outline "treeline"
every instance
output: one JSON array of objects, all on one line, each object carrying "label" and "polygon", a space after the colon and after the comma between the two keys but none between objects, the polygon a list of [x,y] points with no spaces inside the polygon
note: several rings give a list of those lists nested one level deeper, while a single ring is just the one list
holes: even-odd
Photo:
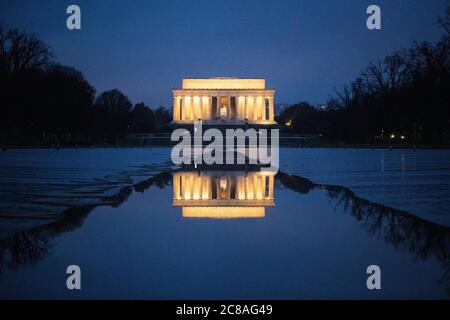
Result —
[{"label": "treeline", "polygon": [[122,139],[126,133],[143,132],[154,132],[167,130],[171,117],[170,112],[161,106],[154,111],[142,102],[133,105],[125,94],[116,89],[106,91],[96,96],[96,89],[86,80],[81,72],[71,67],[60,65],[53,60],[51,49],[33,35],[29,35],[16,30],[8,30],[0,24],[0,144],[67,144],[116,143]]},{"label": "treeline", "polygon": [[445,18],[438,20],[446,34],[434,45],[428,42],[414,43],[410,48],[396,52],[380,61],[371,64],[353,81],[341,90],[337,90],[334,96],[324,106],[317,108],[306,102],[293,105],[283,111],[278,118],[279,123],[285,125],[287,131],[298,133],[321,134],[328,140],[352,143],[376,143],[397,142],[450,144],[450,8]]}]

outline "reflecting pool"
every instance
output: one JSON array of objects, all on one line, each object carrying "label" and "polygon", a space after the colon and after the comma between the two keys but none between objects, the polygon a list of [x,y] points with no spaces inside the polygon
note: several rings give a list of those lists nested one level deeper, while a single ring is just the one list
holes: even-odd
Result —
[{"label": "reflecting pool", "polygon": [[[411,213],[375,203],[358,196],[349,188],[337,185],[316,183],[302,176],[281,172],[270,174],[246,167],[203,170],[191,168],[172,168],[161,166],[138,170],[141,178],[121,188],[115,196],[101,205],[74,206],[64,212],[61,218],[13,234],[0,241],[0,298],[98,298],[189,299],[308,299],[448,298],[450,291],[450,228],[421,218]],[[66,267],[72,264],[79,265],[82,271],[82,289],[69,291],[66,287]],[[377,264],[381,269],[381,290],[368,290],[366,267]]]}]

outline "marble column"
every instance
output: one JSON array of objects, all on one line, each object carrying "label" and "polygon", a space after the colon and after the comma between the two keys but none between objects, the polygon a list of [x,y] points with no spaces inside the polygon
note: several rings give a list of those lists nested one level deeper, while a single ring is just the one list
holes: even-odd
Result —
[{"label": "marble column", "polygon": [[203,181],[202,176],[197,176],[195,177],[194,178],[194,186],[193,199],[198,200],[202,198],[202,193]]},{"label": "marble column", "polygon": [[204,96],[200,97],[200,107],[202,110],[202,120],[208,120],[208,97]]},{"label": "marble column", "polygon": [[256,106],[257,104],[257,109],[256,107],[257,112],[256,115],[255,120],[258,120],[257,121],[265,119],[263,116],[265,113],[263,107],[263,98],[261,96],[257,96],[256,101],[257,101]]},{"label": "marble column", "polygon": [[221,191],[220,184],[220,177],[219,179],[214,179],[217,181],[215,181],[217,193],[216,191],[216,199],[220,199],[220,189]]},{"label": "marble column", "polygon": [[211,96],[207,97],[210,99],[208,100],[209,106],[209,119],[213,119],[214,116],[212,111],[213,111],[212,103],[213,97]]},{"label": "marble column", "polygon": [[263,177],[261,176],[255,175],[254,179],[255,187],[255,195],[257,200],[259,200],[263,199]]},{"label": "marble column", "polygon": [[274,189],[274,175],[270,175],[269,178],[269,199],[273,199],[274,195],[273,197]]},{"label": "marble column", "polygon": [[237,98],[237,119],[241,120],[245,119],[245,97],[241,96],[240,96],[238,97]]},{"label": "marble column", "polygon": [[254,109],[254,97],[252,96],[247,96],[246,101],[246,117],[249,121],[253,121]]},{"label": "marble column", "polygon": [[244,96],[243,98],[244,108],[243,113],[244,111],[243,116],[244,114],[244,120],[247,119],[248,119],[247,106],[247,97]]},{"label": "marble column", "polygon": [[202,182],[202,193],[201,198],[202,200],[206,200],[211,199],[211,179],[209,176],[205,175],[203,176],[201,176]]},{"label": "marble column", "polygon": [[192,107],[193,109],[193,120],[197,121],[198,119],[202,119],[202,110],[201,101],[201,97],[197,96],[194,96],[193,99]]},{"label": "marble column", "polygon": [[217,98],[216,101],[216,113],[215,117],[218,118],[216,117],[220,117],[220,96],[215,97]]},{"label": "marble column", "polygon": [[227,121],[231,119],[231,97],[229,96],[227,96],[227,118],[226,116]]},{"label": "marble column", "polygon": [[173,199],[176,200],[180,199],[181,198],[180,195],[180,176],[179,174],[175,174],[173,177]]},{"label": "marble column", "polygon": [[184,95],[182,98],[181,96],[181,103],[180,114],[180,118],[181,120],[185,120],[185,110],[186,106],[185,108],[186,102]]},{"label": "marble column", "polygon": [[274,99],[273,97],[269,97],[269,119],[270,121],[274,121]]},{"label": "marble column", "polygon": [[191,97],[189,96],[185,96],[184,98],[183,111],[182,109],[183,117],[182,115],[183,120],[191,120]]},{"label": "marble column", "polygon": [[262,112],[261,117],[264,122],[267,118],[267,116],[266,112],[267,114],[266,102],[266,98],[262,98]]},{"label": "marble column", "polygon": [[173,121],[176,121],[174,122],[181,120],[180,115],[180,97],[176,96],[174,96],[173,116]]},{"label": "marble column", "polygon": [[189,97],[189,109],[188,107],[189,115],[189,120],[194,120],[194,114],[193,101],[193,97]]}]

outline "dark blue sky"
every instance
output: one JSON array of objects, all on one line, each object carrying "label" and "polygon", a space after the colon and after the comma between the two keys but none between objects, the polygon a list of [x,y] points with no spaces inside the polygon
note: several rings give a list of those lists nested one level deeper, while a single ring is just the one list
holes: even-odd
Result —
[{"label": "dark blue sky", "polygon": [[[368,63],[399,49],[408,47],[413,40],[437,41],[442,33],[436,22],[450,2],[445,0],[333,1],[318,0],[304,1],[222,0],[100,1],[63,0],[45,1],[16,1],[0,0],[0,20],[9,26],[34,33],[52,47],[56,60],[81,70],[98,92],[119,87],[134,103],[142,101],[153,107],[172,104],[171,88],[180,86],[182,77],[212,77],[217,76],[262,77],[267,79],[267,86],[276,88],[276,102],[295,102],[306,100],[315,103],[325,102],[333,91],[352,80]],[[66,27],[66,7],[71,4],[79,4],[82,12],[82,31],[69,31]],[[382,12],[382,31],[369,31],[366,27],[366,7],[371,4],[380,5]]]}]

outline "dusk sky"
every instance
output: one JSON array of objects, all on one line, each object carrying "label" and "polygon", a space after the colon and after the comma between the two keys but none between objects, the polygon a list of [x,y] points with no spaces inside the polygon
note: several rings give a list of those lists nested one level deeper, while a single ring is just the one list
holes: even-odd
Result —
[{"label": "dusk sky", "polygon": [[[134,103],[142,101],[152,107],[172,105],[171,89],[181,86],[181,78],[226,76],[233,77],[265,78],[267,87],[276,89],[275,102],[292,103],[304,100],[316,103],[325,102],[333,91],[352,80],[370,61],[374,61],[396,50],[408,47],[415,40],[436,42],[443,34],[436,22],[450,2],[445,0],[331,1],[208,0],[204,1],[80,1],[8,1],[0,0],[0,20],[9,27],[35,34],[52,48],[56,61],[79,69],[98,92],[118,87]],[[69,31],[66,27],[66,7],[71,4],[80,5],[82,14],[82,30]],[[382,13],[382,30],[367,30],[366,25],[366,7],[371,4],[380,5]]]}]

